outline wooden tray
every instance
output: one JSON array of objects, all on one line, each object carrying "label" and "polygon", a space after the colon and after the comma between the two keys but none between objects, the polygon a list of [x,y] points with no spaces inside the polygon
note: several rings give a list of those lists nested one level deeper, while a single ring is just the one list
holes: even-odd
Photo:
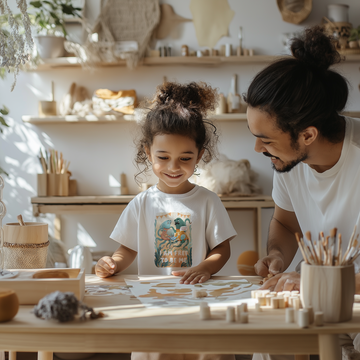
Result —
[{"label": "wooden tray", "polygon": [[[8,279],[0,279],[0,287],[13,289],[16,293],[19,299],[19,303],[22,305],[35,305],[46,295],[55,291],[69,292],[73,292],[79,300],[83,299],[85,291],[85,270],[76,268],[59,268],[51,269],[10,269],[19,273],[16,277]],[[68,274],[68,278],[63,278],[55,277]],[[34,276],[42,276],[42,278],[33,278],[34,274],[37,274]]]}]

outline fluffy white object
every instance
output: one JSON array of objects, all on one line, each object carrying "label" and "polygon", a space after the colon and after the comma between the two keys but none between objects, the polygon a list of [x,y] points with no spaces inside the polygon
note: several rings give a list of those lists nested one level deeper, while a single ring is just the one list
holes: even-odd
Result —
[{"label": "fluffy white object", "polygon": [[206,188],[220,195],[243,195],[260,194],[261,190],[256,183],[258,175],[251,168],[250,162],[248,160],[244,159],[237,161],[228,159],[225,155],[220,155],[218,160],[212,162],[199,167],[199,171],[200,175],[192,177],[193,182]]}]

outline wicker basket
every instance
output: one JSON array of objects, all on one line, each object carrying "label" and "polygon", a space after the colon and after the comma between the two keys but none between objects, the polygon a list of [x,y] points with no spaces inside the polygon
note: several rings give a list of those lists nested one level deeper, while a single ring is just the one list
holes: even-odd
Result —
[{"label": "wicker basket", "polygon": [[47,252],[49,244],[48,237],[48,228],[47,224],[38,222],[26,222],[25,226],[21,226],[17,223],[9,223],[4,225],[4,241],[3,246],[4,269],[22,269],[43,268],[46,266]]},{"label": "wicker basket", "polygon": [[44,268],[46,264],[47,256],[47,251],[49,244],[48,240],[47,242],[38,244],[21,244],[11,243],[5,242],[3,246],[4,258],[4,265],[5,269],[23,269]]}]

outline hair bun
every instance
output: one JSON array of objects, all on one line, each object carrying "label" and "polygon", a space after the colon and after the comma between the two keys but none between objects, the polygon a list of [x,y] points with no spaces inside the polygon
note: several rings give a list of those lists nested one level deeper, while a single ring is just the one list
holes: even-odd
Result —
[{"label": "hair bun", "polygon": [[313,67],[326,70],[332,65],[341,62],[341,55],[336,50],[333,37],[326,34],[324,28],[319,26],[315,26],[304,31],[303,36],[294,38],[291,43],[291,50],[292,54],[295,58],[304,62]]},{"label": "hair bun", "polygon": [[209,111],[213,111],[216,105],[218,96],[216,90],[205,83],[201,82],[194,82],[184,85],[174,82],[167,82],[157,87],[157,90],[153,102],[157,105],[169,106],[180,112],[198,112],[204,116]]}]

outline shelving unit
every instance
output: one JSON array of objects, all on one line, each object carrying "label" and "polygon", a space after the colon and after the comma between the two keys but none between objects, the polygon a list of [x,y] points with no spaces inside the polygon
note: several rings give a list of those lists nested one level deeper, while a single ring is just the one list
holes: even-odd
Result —
[{"label": "shelving unit", "polygon": [[[22,117],[23,122],[32,124],[36,125],[55,124],[64,124],[68,123],[85,124],[94,123],[98,124],[111,123],[125,123],[131,121],[135,121],[135,115],[126,115],[122,116],[110,115],[100,116],[100,117],[93,115],[88,115],[84,117],[81,117],[73,115],[68,115],[64,117],[58,116],[41,117],[26,115]],[[210,118],[215,121],[246,121],[246,113],[240,114],[231,113],[231,114],[214,115]]]},{"label": "shelving unit", "polygon": [[[211,57],[213,56],[195,57],[194,56],[188,57],[150,57],[146,58],[140,62],[140,66],[163,66],[168,65],[215,66],[230,64],[245,64],[262,63],[266,64],[284,57],[284,56],[256,55],[252,56],[237,56],[225,57],[219,56]],[[43,59],[36,69],[29,69],[29,71],[40,71],[58,68],[80,67],[81,65],[80,60],[76,57],[61,57],[63,58]],[[109,63],[103,62],[96,64],[96,66],[103,67],[125,66],[126,62],[123,60],[119,60],[121,61]],[[360,54],[350,54],[345,56],[345,62],[360,62]]]},{"label": "shelving unit", "polygon": [[[82,117],[74,115],[68,115],[64,117],[58,116],[41,117],[28,115],[22,116],[22,122],[36,125],[61,124],[91,124],[89,123],[96,124],[124,123],[128,122],[135,121],[135,115],[126,115],[122,116],[110,115],[101,116],[89,115]],[[210,117],[214,122],[220,122],[247,121],[246,113],[230,113],[228,114],[214,115]],[[360,111],[355,112],[344,112],[344,115],[353,117],[360,118]]]}]

